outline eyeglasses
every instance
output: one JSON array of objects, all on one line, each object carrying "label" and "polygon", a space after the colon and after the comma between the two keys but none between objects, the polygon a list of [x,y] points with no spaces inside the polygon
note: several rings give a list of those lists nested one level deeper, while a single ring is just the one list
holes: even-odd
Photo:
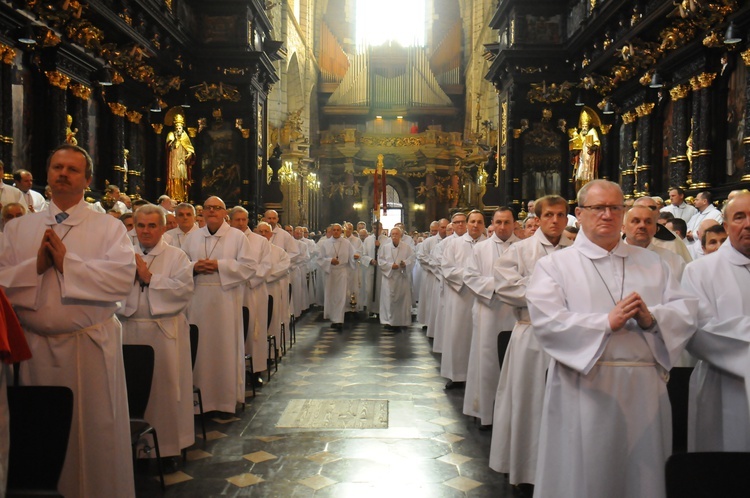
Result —
[{"label": "eyeglasses", "polygon": [[219,205],[204,205],[203,209],[206,211],[217,211],[224,210],[225,208]]},{"label": "eyeglasses", "polygon": [[622,212],[626,209],[624,205],[593,205],[591,206],[578,206],[582,209],[586,209],[591,211],[598,216],[602,215],[608,210],[613,214],[617,214]]}]

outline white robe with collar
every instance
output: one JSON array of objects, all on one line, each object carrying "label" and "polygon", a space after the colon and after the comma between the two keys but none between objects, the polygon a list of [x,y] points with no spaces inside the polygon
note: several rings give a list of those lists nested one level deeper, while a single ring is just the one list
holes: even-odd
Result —
[{"label": "white robe with collar", "polygon": [[303,310],[307,308],[307,280],[306,275],[309,256],[307,245],[301,240],[294,239],[299,249],[297,255],[292,259],[290,259],[290,278],[292,285],[292,298],[291,302],[292,306],[290,313],[293,312],[295,318],[299,318]]},{"label": "white robe with collar", "polygon": [[[332,237],[322,244],[318,260],[320,268],[325,275],[324,319],[330,319],[332,323],[343,324],[345,312],[350,311],[350,296],[347,292],[348,288],[349,271],[355,267],[354,247],[342,236],[337,239]],[[339,262],[337,266],[330,263],[335,256]]]},{"label": "white robe with collar", "polygon": [[437,282],[437,279],[434,274],[434,270],[430,265],[430,254],[435,245],[443,239],[439,235],[435,235],[428,238],[417,246],[416,255],[417,261],[422,269],[422,281],[420,291],[420,298],[418,303],[417,316],[417,322],[426,325],[429,316],[432,311],[431,307],[432,303],[433,289]]},{"label": "white robe with collar", "polygon": [[162,457],[179,456],[182,449],[191,446],[195,441],[193,396],[192,391],[193,382],[189,328],[185,312],[194,290],[192,265],[183,251],[161,240],[145,256],[139,243],[134,250],[143,258],[152,274],[150,285],[142,287],[138,281],[133,284],[129,296],[118,311],[123,327],[123,343],[153,346],[155,356],[153,380],[148,404],[144,418],[156,428]]},{"label": "white robe with collar", "polygon": [[[0,286],[4,287],[24,329],[33,357],[21,365],[21,385],[59,385],[71,388],[74,395],[73,419],[66,458],[59,485],[60,492],[67,497],[89,496],[134,497],[134,490],[127,400],[122,353],[121,325],[114,315],[120,301],[124,300],[131,289],[136,269],[133,248],[127,237],[124,225],[113,217],[94,213],[83,200],[69,211],[69,217],[58,225],[53,217],[61,211],[53,203],[47,211],[29,214],[17,219],[6,228],[3,247],[0,253]],[[64,261],[64,276],[51,267],[42,276],[36,273],[36,256],[45,230],[51,227],[58,231],[67,250]]]},{"label": "white robe with collar", "polygon": [[245,379],[242,305],[247,281],[255,277],[259,262],[246,237],[238,230],[232,228],[224,222],[213,236],[206,226],[190,234],[183,243],[183,249],[193,263],[205,258],[218,260],[218,271],[212,274],[194,274],[195,291],[188,310],[188,322],[198,325],[200,337],[194,371],[194,383],[202,392],[204,411],[235,412],[236,404],[245,401]]},{"label": "white robe with collar", "polygon": [[465,382],[467,375],[473,325],[473,315],[474,294],[465,284],[464,279],[467,266],[472,257],[475,244],[487,239],[481,233],[477,239],[472,239],[468,232],[462,236],[452,239],[444,248],[441,269],[445,281],[444,300],[445,313],[444,318],[443,353],[441,360],[441,376],[456,382]]},{"label": "white robe with collar", "polygon": [[538,261],[545,256],[570,246],[572,242],[563,235],[556,247],[551,244],[540,228],[532,236],[514,244],[494,262],[495,293],[498,300],[513,307],[516,321],[504,358],[503,365],[497,385],[489,466],[499,472],[508,473],[510,484],[534,483],[537,464],[537,452],[544,397],[545,379],[549,359],[536,340],[529,320],[526,299],[526,288]]},{"label": "white robe with collar", "polygon": [[254,276],[246,282],[243,302],[249,311],[248,335],[245,339],[245,354],[252,356],[253,371],[256,373],[265,371],[267,367],[268,353],[267,343],[268,325],[268,302],[269,292],[267,286],[266,279],[272,268],[271,256],[272,244],[264,237],[247,228],[244,233],[249,242],[252,259],[257,262]]},{"label": "white robe with collar", "polygon": [[[666,264],[654,252],[620,243],[610,253],[588,240],[582,229],[572,248],[556,253],[539,261],[527,288],[527,300],[535,334],[544,351],[552,358],[548,371],[541,431],[535,493],[538,498],[566,496],[585,497],[663,497],[665,493],[664,463],[672,451],[671,409],[666,387],[668,373],[695,331],[697,300],[682,290]],[[617,301],[637,291],[656,319],[656,324],[647,330],[641,329],[633,318],[617,333],[610,330],[608,315]]]},{"label": "white robe with collar", "polygon": [[700,360],[691,375],[688,424],[688,451],[729,451],[750,452],[750,409],[749,405],[750,371],[750,259],[736,250],[728,239],[717,251],[686,266],[682,282],[683,288],[698,298],[698,330],[688,345],[687,350]]},{"label": "white robe with collar", "polygon": [[[377,266],[371,264],[372,259],[378,260],[382,251],[384,246],[390,244],[390,238],[383,235],[378,236],[379,245],[376,252],[375,240],[375,236],[371,235],[366,238],[363,244],[363,251],[360,258],[360,263],[366,267],[365,274],[365,287],[367,290],[367,298],[364,303],[369,313],[379,313],[382,284],[382,273]],[[375,283],[373,285],[373,279],[375,279]]]},{"label": "white robe with collar", "polygon": [[170,238],[168,243],[173,246],[182,249],[182,246],[187,235],[199,229],[198,225],[194,224],[193,226],[187,233],[183,232],[181,228],[177,227],[166,232],[165,235],[169,235]]},{"label": "white robe with collar", "polygon": [[[428,318],[428,328],[427,337],[433,337],[433,352],[439,353],[443,353],[443,332],[445,328],[445,308],[444,304],[445,288],[445,283],[442,271],[443,251],[450,241],[459,237],[453,233],[434,246],[430,255],[431,267],[433,268],[438,281],[434,289],[432,309],[435,311]],[[432,330],[432,335],[429,334]]]},{"label": "white robe with collar", "polygon": [[[398,248],[392,243],[381,247],[378,262],[379,269],[383,276],[379,312],[380,323],[396,327],[407,326],[411,325],[411,271],[415,261],[414,253],[411,247],[405,243],[399,243]],[[392,264],[398,264],[403,261],[406,265],[404,269],[393,269]]]},{"label": "white robe with collar", "polygon": [[289,272],[291,261],[286,251],[270,243],[270,249],[271,271],[269,271],[266,277],[266,285],[268,289],[268,295],[273,297],[273,307],[268,334],[276,337],[277,347],[281,350],[281,323],[288,325],[289,317],[283,314],[283,310],[289,308],[281,305],[283,305],[283,301],[288,295],[288,289],[285,289],[281,286]]},{"label": "white robe with collar", "polygon": [[361,311],[365,306],[364,300],[360,295],[361,285],[360,278],[359,261],[363,252],[363,244],[359,237],[352,235],[350,237],[346,238],[352,245],[355,255],[359,256],[355,262],[355,267],[349,271],[348,287],[347,291],[349,295],[354,294],[357,304],[356,311]]},{"label": "white robe with collar", "polygon": [[507,241],[503,241],[493,234],[490,238],[475,245],[472,258],[468,261],[464,278],[465,285],[476,295],[473,307],[473,328],[466,385],[464,398],[463,413],[480,419],[482,425],[491,425],[493,421],[494,404],[500,372],[498,357],[497,339],[499,332],[512,330],[515,320],[513,307],[500,301],[495,294],[494,263],[511,245],[520,241],[514,234]]},{"label": "white robe with collar", "polygon": [[697,209],[693,205],[688,204],[684,202],[679,206],[672,204],[667,205],[660,210],[662,212],[667,212],[671,213],[674,217],[683,219],[687,223],[690,221],[691,217],[697,213]]}]

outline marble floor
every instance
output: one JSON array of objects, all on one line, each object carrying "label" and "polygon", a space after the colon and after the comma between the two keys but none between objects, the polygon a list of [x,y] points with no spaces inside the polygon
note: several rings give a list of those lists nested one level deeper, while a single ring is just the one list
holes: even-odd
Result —
[{"label": "marble floor", "polygon": [[[246,408],[231,419],[210,418],[207,422],[207,441],[198,436],[187,454],[187,461],[178,472],[166,475],[167,491],[162,493],[153,466],[136,468],[136,486],[139,497],[199,497],[222,496],[292,497],[430,497],[511,497],[515,493],[504,477],[488,468],[488,460],[491,432],[479,430],[473,419],[462,415],[463,390],[443,390],[446,380],[439,376],[439,355],[432,354],[430,341],[418,325],[400,332],[384,330],[375,319],[347,321],[343,331],[333,330],[318,310],[307,312],[297,324],[297,341],[280,363],[278,371],[253,399],[251,392]],[[296,399],[333,400],[388,400],[388,426],[380,429],[301,429],[276,427],[290,401]]]}]

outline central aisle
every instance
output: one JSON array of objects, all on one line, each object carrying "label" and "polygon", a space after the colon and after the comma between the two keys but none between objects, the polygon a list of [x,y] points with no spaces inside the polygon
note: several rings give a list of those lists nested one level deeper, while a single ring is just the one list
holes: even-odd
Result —
[{"label": "central aisle", "polygon": [[[289,350],[271,380],[234,420],[208,420],[208,442],[198,438],[182,471],[167,476],[168,490],[162,495],[155,480],[139,469],[136,478],[139,496],[196,497],[218,496],[319,497],[500,497],[514,495],[504,477],[488,468],[490,432],[479,432],[473,420],[461,413],[463,391],[443,391],[445,380],[439,376],[439,357],[431,354],[431,345],[419,326],[400,333],[385,330],[374,320],[347,321],[343,332],[334,331],[317,310],[304,316],[297,326],[297,343]],[[282,414],[293,400],[311,400],[333,408],[332,400],[353,400],[351,406],[373,406],[372,400],[388,400],[388,428],[372,429],[310,429],[277,427]],[[337,424],[339,420],[327,420],[323,417],[320,423]],[[363,409],[355,418],[371,416]],[[338,418],[349,418],[347,413],[339,413]]]}]

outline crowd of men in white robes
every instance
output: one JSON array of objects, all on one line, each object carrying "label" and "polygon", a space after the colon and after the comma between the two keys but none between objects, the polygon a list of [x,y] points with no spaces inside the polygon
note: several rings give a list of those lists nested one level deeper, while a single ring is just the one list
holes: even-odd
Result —
[{"label": "crowd of men in white robes", "polygon": [[[122,349],[123,344],[150,345],[154,350],[154,374],[145,419],[156,428],[161,453],[173,467],[179,464],[178,455],[195,442],[193,385],[201,389],[204,410],[230,416],[246,398],[246,361],[252,362],[256,377],[248,380],[260,386],[260,373],[268,368],[270,334],[281,350],[281,330],[316,302],[315,279],[317,247],[303,226],[287,231],[279,225],[278,213],[270,209],[254,232],[248,228],[248,212],[240,206],[229,210],[219,197],[209,197],[200,208],[186,203],[175,205],[167,195],[154,204],[122,202],[116,186],[107,187],[107,198],[94,205],[82,197],[92,178],[93,164],[85,149],[68,144],[55,149],[48,159],[49,202],[34,208],[1,182],[4,203],[0,257],[0,283],[19,320],[32,357],[21,363],[18,378],[12,378],[9,367],[0,363],[0,495],[4,495],[8,458],[8,413],[5,384],[67,386],[74,395],[73,421],[59,489],[64,497],[134,497],[134,485],[128,408]],[[198,325],[199,339],[193,369],[189,324]],[[0,328],[0,361],[12,353],[4,334],[6,319]],[[246,321],[243,306],[250,312]]]},{"label": "crowd of men in white robes", "polygon": [[[674,217],[660,216],[659,198],[643,197],[627,204],[618,184],[598,179],[580,190],[574,216],[569,215],[568,201],[558,196],[546,196],[529,205],[529,216],[519,224],[507,207],[494,212],[485,238],[481,212],[455,213],[450,220],[432,222],[430,236],[416,246],[416,256],[423,272],[417,316],[441,357],[441,375],[447,379],[446,389],[464,388],[463,413],[476,418],[482,429],[492,429],[490,467],[509,476],[509,482],[542,497],[665,496],[664,465],[672,451],[671,408],[665,385],[673,366],[695,366],[691,380],[688,445],[689,451],[750,451],[750,407],[745,383],[750,334],[750,276],[750,192],[733,192],[721,211],[712,204],[709,192],[697,194],[695,213],[689,214],[679,189],[671,189],[672,201],[692,223],[669,223]],[[498,334],[512,330],[501,368],[498,356]]]},{"label": "crowd of men in white robes", "polygon": [[[430,236],[421,241],[397,226],[386,237],[377,223],[369,235],[363,224],[332,224],[316,244],[307,237],[305,227],[281,227],[276,211],[266,211],[263,222],[250,231],[247,211],[240,207],[229,209],[219,197],[206,198],[201,210],[163,198],[129,213],[116,211],[117,190],[110,189],[106,215],[82,198],[94,168],[85,149],[66,144],[52,152],[47,167],[50,201],[31,209],[15,196],[4,202],[0,263],[0,283],[18,318],[32,357],[20,364],[20,385],[65,385],[74,392],[74,416],[60,491],[65,496],[134,496],[122,344],[148,344],[155,349],[155,378],[146,418],[157,428],[163,455],[172,457],[194,442],[192,385],[202,388],[205,411],[232,413],[245,401],[246,356],[258,374],[268,367],[268,334],[275,337],[306,309],[317,303],[335,328],[342,328],[346,313],[365,310],[393,330],[411,325],[414,304],[440,359],[447,390],[464,388],[464,413],[493,428],[490,467],[508,474],[511,484],[535,485],[535,496],[665,496],[663,465],[671,450],[671,409],[665,386],[672,367],[695,364],[691,386],[688,442],[690,451],[750,451],[750,405],[746,386],[750,325],[750,216],[750,192],[733,192],[717,218],[708,192],[701,192],[683,234],[661,226],[658,201],[646,196],[627,206],[617,183],[594,180],[579,190],[574,218],[568,212],[568,201],[556,195],[538,199],[520,226],[509,208],[497,209],[486,228],[483,212],[458,213],[430,225]],[[194,371],[191,366],[188,324],[198,325],[200,337]],[[500,369],[497,334],[513,331]],[[7,431],[7,405],[0,395],[0,431]],[[0,479],[6,475],[8,448],[0,444]],[[0,391],[10,379],[7,365],[1,366]],[[8,353],[9,344],[0,333],[0,360]],[[672,226],[681,229],[673,211]]]}]

